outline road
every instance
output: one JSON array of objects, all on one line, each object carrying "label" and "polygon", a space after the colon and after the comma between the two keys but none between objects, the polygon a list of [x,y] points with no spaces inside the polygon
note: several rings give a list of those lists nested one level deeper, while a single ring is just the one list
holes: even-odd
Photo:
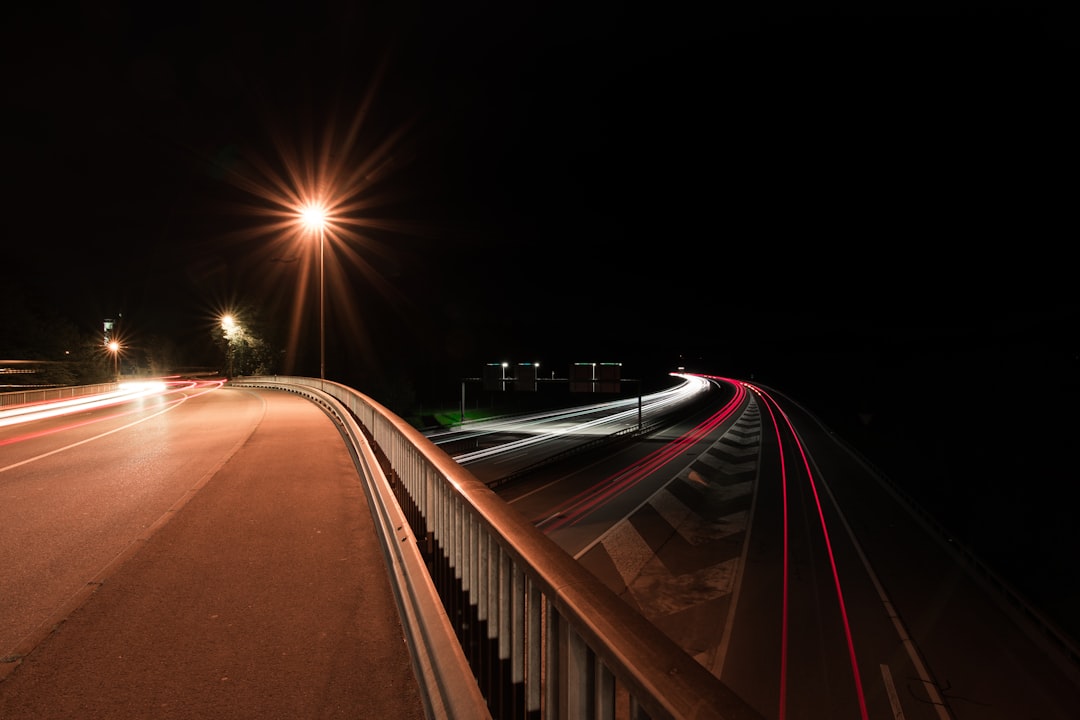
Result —
[{"label": "road", "polygon": [[[1023,623],[966,570],[946,541],[932,533],[883,481],[805,408],[774,390],[723,378],[708,378],[710,400],[662,431],[544,466],[498,488],[498,493],[768,718],[903,718],[921,720],[1075,720],[1080,692],[1074,670],[1058,664]],[[166,566],[189,548],[235,553],[247,542],[241,515],[279,495],[290,512],[271,504],[262,520],[287,517],[307,498],[287,471],[278,484],[260,485],[262,474],[279,478],[288,463],[325,462],[289,451],[310,433],[334,429],[314,405],[284,394],[193,383],[112,400],[68,414],[0,425],[0,598],[0,648],[7,673],[30,648],[57,649],[55,626],[97,629],[96,641],[113,639],[86,619],[107,601],[123,608],[123,591],[154,578],[182,597],[199,579],[168,580]],[[558,443],[521,448],[521,437],[550,435],[536,417],[528,430],[503,418],[489,445],[512,447],[515,466],[536,464],[538,447],[566,449],[567,415],[553,414]],[[260,582],[280,590],[280,568],[273,556]],[[83,651],[96,656],[94,681],[113,645]],[[176,609],[165,603],[142,619],[150,624]],[[0,682],[0,711],[6,708],[15,684]],[[469,468],[482,471],[499,453],[487,452]],[[602,410],[594,406],[586,423],[593,428]],[[259,556],[267,560],[279,550],[267,544]],[[25,683],[39,676],[18,672],[12,678]],[[239,568],[255,561],[250,553],[236,560]],[[133,633],[121,620],[112,634]],[[360,522],[364,513],[354,512],[344,527]],[[286,562],[292,574],[305,565]]]},{"label": "road", "polygon": [[699,403],[709,391],[709,384],[703,378],[687,377],[665,389],[639,397],[621,398],[579,406],[526,414],[511,415],[429,432],[427,436],[482,481],[493,486],[532,469],[537,462],[547,462],[554,458],[574,454],[583,447],[608,440],[612,437],[639,432],[659,423],[673,413],[681,413]]},{"label": "road", "polygon": [[1055,661],[1036,631],[968,572],[946,540],[933,533],[887,484],[805,409],[776,391],[717,377],[714,404],[664,431],[569,461],[544,467],[496,491],[768,718],[878,718],[930,720],[1076,720],[1080,697],[1076,668]]},{"label": "road", "polygon": [[423,718],[422,703],[371,515],[351,456],[335,424],[313,403],[288,393],[228,387],[219,382],[150,383],[141,390],[62,407],[38,407],[30,414],[0,411],[0,693],[0,716],[6,720],[66,718],[353,718],[368,712],[385,717]]},{"label": "road", "polygon": [[154,528],[178,510],[248,438],[265,410],[258,402],[232,407],[214,392],[222,383],[190,383],[165,388],[152,386],[120,395],[40,410],[33,416],[8,414],[0,433],[0,564],[5,570],[0,579],[0,655],[9,655],[17,645],[85,597],[92,585]]}]

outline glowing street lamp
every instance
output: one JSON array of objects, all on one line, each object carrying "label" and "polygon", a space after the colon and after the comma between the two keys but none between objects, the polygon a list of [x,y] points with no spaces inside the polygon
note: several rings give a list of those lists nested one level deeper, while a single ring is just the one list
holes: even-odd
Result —
[{"label": "glowing street lamp", "polygon": [[121,348],[120,343],[115,340],[107,342],[106,347],[113,354],[114,362],[114,376],[118,382],[119,379],[118,360],[119,352]]},{"label": "glowing street lamp", "polygon": [[233,336],[234,331],[237,325],[234,318],[231,314],[227,314],[221,317],[221,324],[226,340],[227,345],[228,373],[229,378],[232,379],[234,375],[234,359]]},{"label": "glowing street lamp", "polygon": [[300,213],[301,222],[312,232],[318,231],[319,240],[319,275],[320,297],[320,379],[325,380],[325,294],[324,271],[325,239],[325,231],[327,220],[327,212],[324,207],[316,203],[310,203],[303,208]]}]

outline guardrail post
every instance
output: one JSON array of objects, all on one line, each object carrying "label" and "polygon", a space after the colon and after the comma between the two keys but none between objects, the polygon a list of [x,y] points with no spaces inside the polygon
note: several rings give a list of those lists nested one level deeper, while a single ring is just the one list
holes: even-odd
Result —
[{"label": "guardrail post", "polygon": [[526,646],[524,674],[526,716],[531,719],[540,718],[542,706],[543,669],[542,662],[544,602],[541,593],[532,580],[525,576],[526,595],[525,596],[526,614],[523,640]]}]

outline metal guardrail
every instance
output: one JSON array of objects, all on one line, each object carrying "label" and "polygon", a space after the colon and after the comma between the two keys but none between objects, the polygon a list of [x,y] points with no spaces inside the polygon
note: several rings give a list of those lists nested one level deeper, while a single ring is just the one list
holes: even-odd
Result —
[{"label": "metal guardrail", "polygon": [[382,543],[429,715],[436,718],[631,719],[759,720],[762,716],[640,614],[632,609],[531,523],[412,426],[376,402],[345,385],[311,378],[274,376],[236,379],[230,385],[276,389],[300,394],[323,406],[339,423],[352,446],[372,510],[382,529]]},{"label": "metal guardrail", "polygon": [[118,383],[113,382],[101,384],[82,386],[68,386],[29,390],[16,390],[0,392],[0,407],[9,407],[32,403],[60,400],[97,394],[114,391],[118,388]]}]

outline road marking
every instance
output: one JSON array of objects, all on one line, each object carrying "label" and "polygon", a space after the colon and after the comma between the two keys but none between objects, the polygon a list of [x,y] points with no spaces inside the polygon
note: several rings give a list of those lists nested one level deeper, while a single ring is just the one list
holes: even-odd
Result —
[{"label": "road marking", "polygon": [[69,445],[24,460],[4,467],[0,467],[0,473],[37,461],[121,431],[156,417],[169,411],[188,399],[188,396],[178,400],[173,400],[163,409],[153,414],[114,429]]},{"label": "road marking", "polygon": [[904,714],[888,665],[882,663],[880,667],[893,715],[894,720],[904,720]]},{"label": "road marking", "polygon": [[[62,622],[84,603],[125,561],[139,551],[154,534],[178,513],[195,494],[206,485],[247,442],[262,422],[262,416],[244,435],[178,499],[160,516],[141,533],[134,538],[100,569],[92,574],[89,579],[64,601],[60,603],[46,619],[7,650],[0,651],[0,682],[12,673],[29,653]],[[179,407],[184,401],[212,391],[208,389],[171,402],[168,406],[150,416],[105,433],[1,469],[0,472],[89,442],[133,426]],[[261,399],[263,418],[266,412],[266,399]]]},{"label": "road marking", "polygon": [[894,609],[890,599],[879,580],[839,505],[831,491],[815,461],[810,457],[825,493],[827,494],[840,521],[847,533],[851,543],[877,593],[880,600],[897,633],[914,668],[927,693],[930,703],[935,707],[939,720],[951,720],[951,716],[938,692],[935,682],[931,679],[922,659],[909,635],[903,622]]},{"label": "road marking", "polygon": [[[117,428],[52,451],[0,468],[0,473],[19,467],[67,450],[82,445],[118,432],[163,414],[172,410],[188,400],[219,388],[221,384],[216,384],[189,395],[184,394],[184,390],[192,388],[187,388],[177,391],[170,391],[163,394],[172,394],[179,391],[181,397],[167,402],[162,410]],[[132,397],[136,399],[142,395]]]},{"label": "road marking", "polygon": [[630,588],[645,566],[653,557],[655,552],[645,541],[630,522],[621,522],[613,528],[603,546],[619,573],[624,585]]}]

